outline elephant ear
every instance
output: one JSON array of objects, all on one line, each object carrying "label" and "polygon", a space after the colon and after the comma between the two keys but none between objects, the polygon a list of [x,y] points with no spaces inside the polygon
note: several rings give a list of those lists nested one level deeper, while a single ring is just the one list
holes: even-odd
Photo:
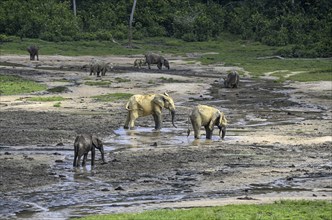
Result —
[{"label": "elephant ear", "polygon": [[161,95],[156,95],[154,99],[153,98],[153,102],[162,108],[164,108],[164,106],[165,98]]},{"label": "elephant ear", "polygon": [[100,149],[102,146],[103,145],[101,140],[94,136],[92,136],[92,143],[95,148]]},{"label": "elephant ear", "polygon": [[216,122],[220,117],[220,112],[215,112],[212,116],[212,117],[209,124],[209,129],[212,130],[214,126],[215,124],[216,126]]}]

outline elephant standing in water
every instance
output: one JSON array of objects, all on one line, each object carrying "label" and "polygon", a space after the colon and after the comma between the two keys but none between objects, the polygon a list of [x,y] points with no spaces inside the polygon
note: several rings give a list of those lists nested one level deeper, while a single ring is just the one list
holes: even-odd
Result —
[{"label": "elephant standing in water", "polygon": [[126,105],[126,109],[128,110],[128,115],[124,127],[126,129],[130,128],[134,128],[135,121],[138,117],[142,117],[152,115],[154,119],[155,125],[155,130],[160,130],[162,127],[162,108],[168,109],[171,113],[172,117],[172,123],[174,127],[176,127],[174,123],[175,115],[175,107],[173,99],[166,93],[163,94],[158,94],[138,95],[134,95],[131,97]]},{"label": "elephant standing in water", "polygon": [[160,55],[153,53],[149,53],[145,54],[145,62],[148,66],[149,69],[151,69],[150,65],[153,64],[157,64],[157,66],[159,70],[162,69],[162,65],[163,65],[167,68],[170,69],[169,61],[167,59]]},{"label": "elephant standing in water", "polygon": [[[226,132],[227,121],[224,114],[217,109],[216,108],[205,105],[199,105],[194,107],[189,117],[193,127],[195,139],[199,139],[200,137],[200,132],[201,126],[205,126],[206,135],[206,139],[212,139],[213,129],[215,125],[218,126],[219,130],[219,137],[221,132],[222,132],[222,134],[221,138],[224,139]],[[188,122],[188,124],[188,137],[190,133],[189,124]]]},{"label": "elephant standing in water", "polygon": [[30,60],[35,60],[35,56],[37,57],[37,61],[39,61],[39,57],[38,53],[39,49],[37,46],[33,45],[32,45],[28,47],[27,50],[29,52],[30,56]]},{"label": "elephant standing in water", "polygon": [[235,71],[233,71],[226,76],[228,77],[224,77],[224,86],[227,88],[237,88],[239,83],[239,74]]},{"label": "elephant standing in water", "polygon": [[84,134],[85,135],[80,135],[76,137],[74,144],[74,159],[73,166],[76,167],[80,166],[80,162],[82,155],[83,157],[82,167],[86,165],[87,156],[89,152],[90,150],[91,152],[91,166],[94,166],[95,156],[95,148],[96,148],[100,151],[102,158],[103,163],[106,163],[104,157],[104,151],[102,141],[95,136],[94,135],[90,135]]}]

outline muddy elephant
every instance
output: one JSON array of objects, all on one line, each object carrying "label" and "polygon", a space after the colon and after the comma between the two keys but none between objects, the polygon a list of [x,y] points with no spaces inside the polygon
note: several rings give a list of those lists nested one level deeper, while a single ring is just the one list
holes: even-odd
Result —
[{"label": "muddy elephant", "polygon": [[228,77],[224,77],[224,86],[227,88],[237,88],[239,83],[239,74],[235,71],[233,71],[226,76]]},{"label": "muddy elephant", "polygon": [[139,70],[144,64],[145,66],[145,60],[143,59],[136,59],[134,62],[134,67],[138,68]]},{"label": "muddy elephant", "polygon": [[131,96],[129,100],[126,105],[126,110],[127,108],[128,113],[124,127],[125,129],[134,128],[135,121],[138,117],[142,117],[152,115],[154,119],[155,125],[155,130],[160,130],[162,127],[162,108],[168,109],[171,113],[172,119],[172,126],[176,127],[174,123],[175,115],[175,105],[173,99],[166,93],[162,94],[155,94],[139,95],[139,94]]},{"label": "muddy elephant", "polygon": [[32,45],[28,47],[27,48],[28,53],[29,51],[30,56],[30,60],[35,60],[35,58],[36,56],[38,61],[39,61],[39,57],[38,53],[39,49],[37,46],[33,45]]},{"label": "muddy elephant", "polygon": [[162,69],[163,64],[166,68],[170,69],[169,61],[167,59],[160,55],[153,53],[148,53],[146,54],[145,55],[145,62],[148,66],[149,69],[151,69],[150,65],[153,64],[157,64],[158,69]]},{"label": "muddy elephant", "polygon": [[225,116],[223,112],[221,112],[217,109],[216,108],[205,105],[196,105],[192,110],[189,116],[188,123],[188,131],[187,136],[191,135],[190,134],[189,121],[190,120],[194,131],[194,135],[195,139],[200,139],[200,132],[201,126],[204,126],[206,133],[206,139],[211,139],[212,137],[213,131],[215,124],[219,129],[219,137],[221,132],[222,132],[222,134],[221,138],[224,139],[226,132],[227,121]]},{"label": "muddy elephant", "polygon": [[100,151],[102,158],[103,163],[105,163],[103,144],[101,140],[95,136],[87,134],[82,134],[84,135],[78,135],[75,140],[74,145],[74,159],[73,166],[75,167],[79,167],[80,165],[81,158],[83,155],[83,159],[82,166],[86,165],[87,156],[90,151],[91,151],[91,166],[94,166],[95,156],[95,148],[96,148]]},{"label": "muddy elephant", "polygon": [[101,76],[105,76],[107,71],[111,70],[113,68],[111,63],[99,62],[97,62],[95,63],[90,64],[90,75],[97,75],[98,78],[101,74]]}]

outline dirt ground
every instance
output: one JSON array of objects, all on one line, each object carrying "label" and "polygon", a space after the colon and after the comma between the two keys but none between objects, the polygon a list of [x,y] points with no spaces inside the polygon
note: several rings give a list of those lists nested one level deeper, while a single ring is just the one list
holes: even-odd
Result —
[{"label": "dirt ground", "polygon": [[[147,67],[135,69],[132,64],[140,56],[124,57],[98,57],[97,59],[113,63],[114,68],[101,78],[92,76],[82,67],[96,57],[41,56],[39,61],[28,61],[28,56],[2,55],[0,61],[0,74],[16,75],[45,84],[49,87],[64,86],[69,89],[61,93],[40,92],[0,97],[0,214],[0,218],[19,218],[46,219],[50,216],[60,219],[96,213],[107,213],[162,208],[206,206],[234,203],[269,202],[284,198],[299,199],[332,199],[332,135],[332,87],[331,82],[315,82],[309,83],[289,82],[279,84],[268,78],[252,79],[249,73],[241,77],[239,89],[223,89],[221,77],[226,75],[227,71],[240,68],[220,65],[206,66],[186,61],[189,57],[170,57],[171,70],[159,70],[154,65],[150,71]],[[129,131],[122,129],[127,112],[124,107],[127,100],[104,102],[96,101],[92,96],[119,92],[137,94],[167,92],[175,100],[177,129],[172,127],[169,113],[164,111],[164,128],[159,132],[153,132],[153,117],[139,118],[136,123],[138,129]],[[187,138],[188,114],[191,108],[198,104],[207,104],[216,107],[225,113],[229,123],[225,140],[220,140],[216,131],[212,140],[205,140],[204,133],[200,140],[194,140],[193,133]],[[96,166],[76,169],[72,168],[73,152],[73,140],[80,133],[94,133],[104,141],[107,164],[101,165],[99,151]],[[27,97],[59,95],[66,98],[59,107],[54,107],[55,102],[42,102],[28,101]],[[86,86],[87,82],[112,81],[109,86]]]}]

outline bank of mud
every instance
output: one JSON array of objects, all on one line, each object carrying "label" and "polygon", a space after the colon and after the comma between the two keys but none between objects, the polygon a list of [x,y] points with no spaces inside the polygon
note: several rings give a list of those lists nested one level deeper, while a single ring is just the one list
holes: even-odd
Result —
[{"label": "bank of mud", "polygon": [[[52,66],[52,70],[39,70],[21,67],[12,69],[1,68],[1,74],[18,75],[37,80],[51,86],[59,85],[55,80],[66,79],[65,84],[72,92],[60,94],[68,99],[62,103],[63,107],[55,109],[49,104],[24,101],[28,95],[1,97],[0,118],[0,157],[1,183],[0,214],[1,218],[21,218],[44,219],[53,215],[61,219],[88,214],[133,211],[162,207],[176,207],[176,203],[214,199],[232,198],[251,201],[273,193],[276,198],[282,198],[286,194],[294,194],[294,198],[303,196],[308,199],[331,199],[332,162],[331,157],[331,102],[324,96],[319,96],[319,91],[305,92],[289,84],[279,84],[272,81],[242,77],[239,89],[226,89],[221,87],[220,78],[221,74],[212,67],[198,67],[176,66],[170,71],[148,70],[136,70],[124,63],[124,67],[117,67],[117,71],[107,74],[103,80],[113,81],[117,77],[131,80],[106,87],[92,87],[85,84],[86,80],[96,80],[92,77],[87,79],[87,73],[79,69],[63,72],[56,66]],[[137,119],[137,130],[127,131],[122,129],[126,114],[123,107],[126,101],[122,100],[114,103],[97,102],[89,97],[99,93],[118,92],[139,93],[155,91],[160,94],[166,90],[174,99],[177,107],[176,122],[178,128],[172,128],[169,113],[164,112],[164,128],[159,132],[152,131],[153,125],[152,117]],[[211,141],[207,141],[203,134],[201,140],[194,140],[193,133],[187,138],[188,116],[191,107],[198,104],[209,104],[217,107],[225,113],[229,123],[228,130],[224,142],[217,137],[217,130]],[[76,169],[72,168],[73,154],[73,141],[76,135],[82,133],[95,133],[104,141],[107,164],[101,165],[99,151],[97,155],[96,166]]]}]

